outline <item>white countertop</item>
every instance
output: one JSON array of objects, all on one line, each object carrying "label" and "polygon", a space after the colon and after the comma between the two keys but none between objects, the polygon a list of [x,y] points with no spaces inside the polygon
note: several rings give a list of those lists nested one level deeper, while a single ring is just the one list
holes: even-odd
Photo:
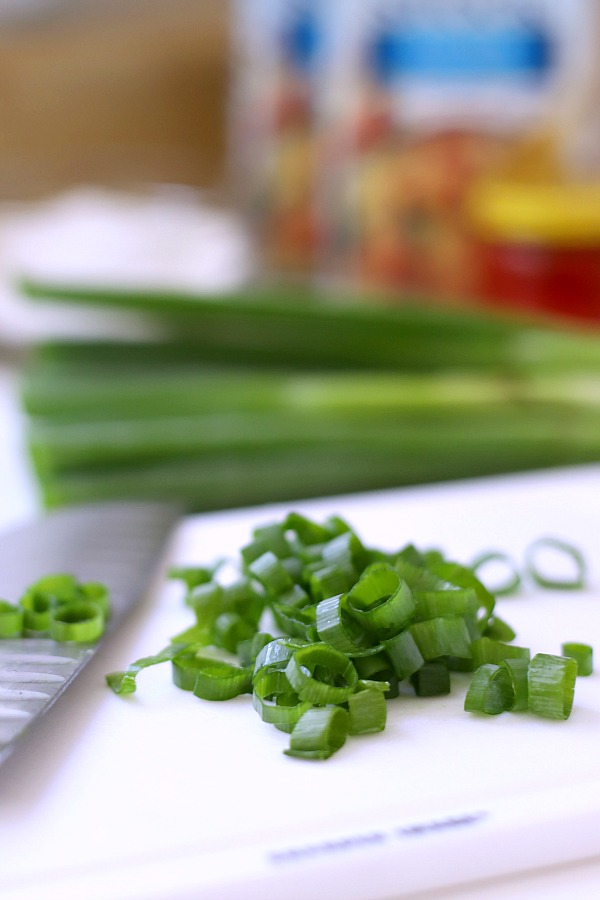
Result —
[{"label": "white countertop", "polygon": [[[259,721],[246,696],[224,704],[203,702],[172,686],[168,665],[143,671],[134,698],[115,697],[104,685],[104,675],[163,647],[168,637],[191,623],[177,584],[160,580],[145,602],[83,672],[65,703],[42,723],[37,738],[17,751],[0,772],[0,842],[3,858],[0,900],[107,900],[267,900],[285,895],[290,900],[452,900],[596,898],[600,884],[600,713],[599,672],[578,682],[570,721],[552,722],[523,713],[481,718],[462,712],[462,679],[448,698],[393,700],[385,733],[351,740],[331,761],[313,764],[283,756],[288,737]],[[496,546],[520,559],[527,542],[546,533],[573,540],[589,560],[588,588],[580,592],[547,592],[527,584],[519,598],[504,599],[499,611],[517,629],[518,641],[536,652],[558,652],[562,639],[585,640],[600,647],[598,533],[600,529],[600,465],[300,502],[293,507],[317,518],[336,512],[347,517],[367,543],[391,549],[411,540],[418,546],[439,546],[452,557],[467,561],[478,551]],[[167,562],[203,564],[236,551],[248,539],[252,526],[271,521],[289,508],[288,504],[189,517],[178,528]]]},{"label": "white countertop", "polygon": [[20,408],[18,390],[18,372],[15,366],[0,362],[0,532],[31,518],[39,512],[40,507],[34,479],[27,456],[24,418]]}]

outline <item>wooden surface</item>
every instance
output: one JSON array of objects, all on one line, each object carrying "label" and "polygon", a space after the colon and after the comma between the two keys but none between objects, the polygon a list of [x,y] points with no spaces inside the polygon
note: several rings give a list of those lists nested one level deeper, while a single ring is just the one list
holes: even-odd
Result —
[{"label": "wooden surface", "polygon": [[70,13],[67,9],[51,17],[0,28],[0,200],[34,199],[75,183],[93,182],[126,187],[157,181],[206,186],[218,185],[223,174],[229,59],[228,28],[228,2],[222,0],[123,0],[119,4],[105,0],[96,6],[87,2]]}]

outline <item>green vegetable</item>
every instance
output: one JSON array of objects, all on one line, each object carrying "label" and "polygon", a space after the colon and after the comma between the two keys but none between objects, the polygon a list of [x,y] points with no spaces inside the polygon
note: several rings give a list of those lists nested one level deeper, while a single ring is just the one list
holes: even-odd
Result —
[{"label": "green vegetable", "polygon": [[539,716],[554,719],[567,719],[571,713],[577,672],[577,663],[575,659],[549,654],[539,653],[531,660],[528,670],[528,707],[531,712]]},{"label": "green vegetable", "polygon": [[93,643],[103,635],[110,612],[110,598],[107,586],[97,582],[79,582],[74,575],[66,573],[55,573],[38,579],[28,586],[16,603],[0,599],[0,639],[12,638],[47,637],[62,642]]},{"label": "green vegetable", "polygon": [[301,699],[316,705],[339,704],[347,700],[357,687],[358,681],[358,674],[350,659],[340,651],[324,643],[314,643],[296,650],[286,666],[285,673],[291,685]]},{"label": "green vegetable", "polygon": [[136,689],[136,678],[140,671],[146,668],[172,660],[178,655],[187,650],[186,645],[175,644],[171,644],[156,654],[150,655],[139,659],[129,665],[126,670],[111,673],[106,676],[106,680],[108,685],[114,693],[121,695],[134,693]]},{"label": "green vegetable", "polygon": [[387,713],[387,704],[380,684],[363,681],[361,687],[348,697],[348,710],[349,714],[348,733],[354,735],[373,733],[379,732],[385,729]]},{"label": "green vegetable", "polygon": [[[586,370],[600,367],[600,346],[594,335],[567,329],[563,323],[553,326],[490,312],[439,307],[420,298],[415,302],[405,297],[392,308],[367,297],[341,302],[307,289],[263,289],[216,297],[169,292],[99,289],[38,282],[28,279],[20,282],[21,293],[30,299],[42,302],[52,300],[86,306],[97,306],[141,312],[173,342],[181,343],[188,358],[226,362],[311,367],[361,367],[424,369],[453,367],[461,370],[503,368],[560,371],[574,368]],[[105,351],[113,363],[124,358],[109,345]],[[64,344],[54,349],[54,357],[60,359]],[[169,358],[169,345],[162,353]],[[148,353],[154,358],[155,348]]]},{"label": "green vegetable", "polygon": [[[241,667],[216,659],[199,657],[193,691],[197,697],[208,700],[227,700],[245,693],[252,693],[252,666]],[[177,658],[172,665],[177,665]]]},{"label": "green vegetable", "polygon": [[[490,551],[481,554],[473,561],[472,566],[474,572],[481,578],[496,597],[508,595],[517,591],[521,583],[521,575],[515,562],[507,554],[500,551]],[[486,568],[491,564],[500,564],[504,569],[504,579],[492,585],[488,584],[484,574]]]},{"label": "green vegetable", "polygon": [[285,672],[277,669],[266,671],[261,671],[258,676],[254,676],[253,687],[253,705],[263,721],[274,725],[282,731],[290,732],[304,713],[313,707],[309,701],[302,701],[297,693],[293,688]]},{"label": "green vegetable", "polygon": [[514,696],[514,700],[511,710],[516,711],[528,709],[528,684],[529,656],[525,657],[506,658],[501,660],[499,664],[507,669],[511,677]]},{"label": "green vegetable", "polygon": [[514,704],[514,691],[510,674],[506,668],[492,663],[485,663],[477,669],[470,683],[466,696],[464,706],[465,710],[472,712],[479,712],[491,715],[495,715],[510,709]]},{"label": "green vegetable", "polygon": [[284,751],[286,755],[309,759],[327,759],[342,747],[346,740],[350,725],[348,712],[339,706],[325,706],[323,707],[312,707],[302,714],[291,733],[290,744],[288,749]]},{"label": "green vegetable", "polygon": [[[366,546],[347,522],[336,516],[318,524],[292,511],[278,521],[256,528],[239,554],[239,578],[227,584],[218,582],[218,570],[204,567],[175,569],[170,574],[184,585],[184,602],[196,616],[196,624],[172,638],[171,644],[156,655],[139,659],[122,672],[108,674],[107,683],[117,695],[133,692],[141,669],[170,660],[174,684],[204,700],[219,701],[250,693],[252,706],[263,721],[290,735],[287,756],[324,760],[342,748],[348,737],[384,731],[388,701],[399,696],[401,684],[421,698],[449,694],[453,669],[472,673],[464,709],[490,715],[526,709],[537,715],[567,719],[572,705],[576,660],[539,654],[530,662],[530,649],[510,644],[515,632],[495,616],[495,599],[469,567],[448,559],[438,550],[419,551],[412,543],[392,552]],[[323,593],[343,582],[344,590],[327,596]],[[282,633],[271,635],[273,622]]]},{"label": "green vegetable", "polygon": [[98,604],[88,601],[80,601],[59,605],[54,611],[50,619],[49,628],[49,634],[52,639],[59,641],[94,642],[102,635],[105,625],[104,613]]},{"label": "green vegetable", "polygon": [[424,697],[429,696],[449,695],[451,689],[450,674],[448,668],[444,664],[436,662],[426,662],[410,676],[411,683],[415,690],[416,695]]},{"label": "green vegetable", "polygon": [[577,663],[577,676],[590,676],[593,672],[593,648],[588,644],[577,642],[564,642],[561,647],[561,652],[563,656],[575,659]]},{"label": "green vegetable", "polygon": [[20,637],[23,631],[24,611],[22,607],[4,600],[0,600],[0,638],[7,638]]},{"label": "green vegetable", "polygon": [[489,663],[498,664],[502,661],[507,659],[522,658],[529,660],[530,656],[530,652],[528,648],[519,647],[491,638],[488,636],[484,636],[472,642],[471,649],[473,660],[476,667]]},{"label": "green vegetable", "polygon": [[[581,589],[584,585],[586,574],[586,566],[584,558],[578,549],[565,541],[554,537],[541,537],[528,547],[526,555],[526,568],[532,579],[540,586],[553,589],[574,590]],[[554,556],[565,559],[572,566],[574,573],[568,576],[553,576],[545,574],[539,562],[540,555],[549,549]]]},{"label": "green vegetable", "polygon": [[308,291],[266,290],[219,298],[72,289],[29,283],[21,287],[32,300],[60,298],[69,302],[145,311],[160,337],[150,343],[54,341],[35,348],[23,377],[23,394],[32,459],[43,501],[48,507],[118,498],[177,499],[193,510],[203,510],[600,460],[600,337],[486,313],[436,307],[406,300],[391,309],[375,302],[340,303]]}]

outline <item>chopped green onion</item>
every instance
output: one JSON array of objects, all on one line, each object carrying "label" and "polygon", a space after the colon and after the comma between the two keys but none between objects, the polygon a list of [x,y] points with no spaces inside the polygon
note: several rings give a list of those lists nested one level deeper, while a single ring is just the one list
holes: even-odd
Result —
[{"label": "chopped green onion", "polygon": [[325,644],[316,643],[300,648],[294,652],[285,669],[286,674],[292,686],[297,692],[301,699],[316,704],[335,704],[345,702],[355,689],[358,681],[358,674],[353,664],[343,653]]},{"label": "chopped green onion", "polygon": [[286,755],[309,759],[327,759],[342,747],[346,741],[349,725],[349,717],[347,711],[339,706],[327,706],[323,707],[313,707],[304,712],[294,727],[291,735],[289,748],[284,751]]},{"label": "chopped green onion", "polygon": [[[516,564],[510,556],[502,551],[488,551],[477,556],[471,565],[474,573],[483,581],[489,591],[496,597],[509,595],[517,591],[521,583],[521,576]],[[503,576],[502,578],[491,583],[482,575],[488,567],[494,568],[499,567]]]},{"label": "chopped green onion", "polygon": [[506,667],[490,663],[486,663],[478,668],[474,673],[467,691],[464,706],[465,711],[484,713],[488,715],[496,715],[512,708],[514,701],[514,692],[511,675]]},{"label": "chopped green onion", "polygon": [[463,659],[472,659],[471,640],[468,628],[463,618],[459,616],[445,616],[416,622],[410,626],[410,631],[424,660],[431,660],[444,656],[457,657]]},{"label": "chopped green onion", "polygon": [[285,530],[294,532],[301,543],[307,545],[323,544],[332,538],[331,530],[326,527],[296,512],[291,511],[286,517],[284,524]]},{"label": "chopped green onion", "polygon": [[110,615],[110,599],[107,585],[92,581],[80,583],[72,574],[58,573],[41,577],[28,586],[16,604],[0,598],[0,639],[15,638],[37,638],[41,637],[68,642],[89,643],[97,641],[104,632],[106,622]]},{"label": "chopped green onion", "polygon": [[[245,693],[252,693],[252,667],[240,667],[219,659],[198,657],[195,665],[196,678],[193,691],[196,696],[202,699],[217,701],[227,700]],[[172,665],[177,665],[178,659],[174,659]]]},{"label": "chopped green onion", "polygon": [[81,601],[62,604],[54,608],[51,612],[49,627],[49,634],[51,638],[58,641],[77,642],[87,643],[97,641],[104,631],[105,627],[105,619],[102,608],[98,605],[90,601]]},{"label": "chopped green onion", "polygon": [[[171,659],[171,677],[174,684],[183,691],[193,692],[195,687],[200,662],[199,655],[200,648],[191,645],[186,647],[181,648],[180,652],[176,652]],[[166,660],[157,660],[157,662]]]},{"label": "chopped green onion", "polygon": [[432,572],[450,586],[461,588],[472,588],[475,592],[480,606],[479,619],[479,625],[482,633],[493,613],[495,605],[495,598],[490,592],[469,568],[456,562],[442,559],[432,560],[427,563]]},{"label": "chopped green onion", "polygon": [[248,566],[248,570],[254,578],[262,584],[265,589],[270,595],[275,596],[285,591],[290,590],[293,586],[293,582],[289,574],[278,557],[270,550],[262,554],[251,562]]},{"label": "chopped green onion", "polygon": [[423,665],[425,660],[418,646],[414,636],[410,630],[406,630],[383,642],[381,644],[390,662],[392,669],[399,681],[406,679],[420,669]]},{"label": "chopped green onion", "polygon": [[505,642],[510,642],[516,638],[516,633],[512,627],[497,615],[494,613],[488,620],[482,636]]},{"label": "chopped green onion", "polygon": [[213,641],[216,646],[221,647],[230,652],[236,653],[239,642],[249,640],[256,632],[256,626],[238,613],[231,611],[226,611],[219,615],[214,622],[211,631],[211,636]]},{"label": "chopped green onion", "polygon": [[530,659],[530,652],[529,648],[520,647],[499,641],[486,636],[484,636],[472,642],[471,649],[474,666],[476,668],[486,663],[492,663],[497,664],[504,659],[519,658]]},{"label": "chopped green onion", "polygon": [[140,671],[148,667],[171,661],[179,654],[185,651],[185,646],[172,644],[155,654],[143,657],[130,664],[126,670],[113,672],[106,675],[106,681],[108,685],[115,694],[122,695],[135,692],[136,688],[136,678]]},{"label": "chopped green onion", "polygon": [[263,670],[259,676],[254,678],[253,695],[253,706],[263,721],[274,725],[280,730],[290,732],[301,716],[313,705],[309,702],[301,700],[299,696],[290,683],[285,672],[278,670]]},{"label": "chopped green onion", "polygon": [[380,639],[389,638],[398,633],[410,622],[415,610],[415,601],[411,590],[407,583],[403,581],[393,567],[385,563],[373,563],[366,569],[354,586],[349,591],[347,597],[348,610],[355,619],[362,624],[365,629]]},{"label": "chopped green onion", "polygon": [[186,585],[189,590],[201,584],[211,581],[216,571],[221,564],[219,561],[215,566],[211,567],[183,566],[175,566],[170,568],[169,573],[169,578],[176,580],[182,580]]},{"label": "chopped green onion", "polygon": [[90,601],[99,606],[105,619],[108,619],[110,612],[110,599],[108,587],[100,582],[86,582],[79,585],[79,590],[82,599]]},{"label": "chopped green onion", "polygon": [[353,735],[367,734],[379,732],[385,729],[387,713],[387,703],[383,692],[376,687],[367,687],[358,690],[348,698],[348,709],[349,715],[348,734]]},{"label": "chopped green onion", "polygon": [[52,595],[58,601],[66,601],[77,599],[80,587],[75,576],[69,573],[58,573],[44,576],[38,579],[31,585],[31,589]]},{"label": "chopped green onion", "polygon": [[16,605],[4,600],[0,600],[0,638],[7,638],[20,637],[23,631],[24,611],[22,606]]},{"label": "chopped green onion", "polygon": [[426,697],[446,695],[450,693],[451,689],[450,673],[448,667],[441,662],[426,662],[415,672],[410,677],[410,681],[414,688],[416,695],[420,697]]},{"label": "chopped green onion", "polygon": [[289,661],[297,649],[307,645],[306,641],[292,637],[284,637],[275,639],[266,644],[264,648],[259,652],[256,658],[254,668],[254,676],[255,680],[262,672],[269,670],[281,670],[285,669]]},{"label": "chopped green onion", "polygon": [[272,614],[276,624],[284,633],[310,641],[316,639],[316,609],[315,605],[300,608],[290,607],[278,602],[274,602],[271,607]]},{"label": "chopped green onion", "polygon": [[53,594],[35,587],[30,587],[19,601],[24,613],[23,626],[25,633],[31,636],[41,636],[49,633],[52,611],[57,601]]},{"label": "chopped green onion", "polygon": [[[583,588],[586,575],[586,565],[584,557],[577,548],[565,541],[552,537],[542,537],[530,544],[526,551],[526,567],[530,576],[539,586],[551,589],[566,590],[577,590]],[[549,550],[561,561],[566,561],[574,573],[570,575],[562,575],[554,576],[544,573],[540,564],[540,556]]]},{"label": "chopped green onion", "polygon": [[276,522],[267,525],[258,527],[254,529],[252,542],[241,548],[240,555],[244,563],[248,565],[266,552],[271,552],[280,559],[284,559],[291,555],[291,548],[285,534],[286,530],[284,524]]},{"label": "chopped green onion", "polygon": [[[563,644],[564,657],[539,654],[530,662],[530,649],[514,645],[515,631],[495,613],[495,598],[471,568],[446,558],[440,549],[421,551],[409,543],[396,553],[367,547],[344,519],[332,515],[322,525],[295,512],[252,531],[252,540],[243,547],[238,561],[241,577],[225,585],[216,580],[217,567],[186,567],[177,571],[185,586],[184,602],[194,612],[196,623],[178,634],[160,654],[135,661],[127,670],[106,676],[115,694],[135,691],[135,677],[143,667],[171,660],[173,684],[206,700],[225,700],[246,693],[252,694],[252,705],[262,720],[291,735],[286,755],[312,759],[327,759],[346,742],[346,737],[385,730],[388,702],[410,685],[417,697],[444,696],[450,692],[452,671],[472,672],[464,703],[465,710],[494,716],[506,710],[526,710],[551,718],[567,718],[572,706],[576,661],[567,654],[582,650],[581,671],[591,670],[591,649],[585,645]],[[103,598],[102,588],[90,583],[69,588],[76,604],[83,596]],[[68,607],[51,599],[51,615]]]},{"label": "chopped green onion", "polygon": [[564,642],[561,647],[561,652],[563,656],[575,659],[577,663],[577,676],[590,676],[593,672],[593,648],[587,644],[575,642]]},{"label": "chopped green onion", "polygon": [[258,656],[265,646],[273,641],[273,636],[266,632],[257,632],[251,637],[238,643],[236,651],[242,666],[255,665]]},{"label": "chopped green onion", "polygon": [[573,702],[575,683],[577,672],[577,664],[576,659],[549,654],[539,653],[531,660],[528,670],[528,686],[529,708],[530,712],[543,717],[554,719],[567,719],[571,712]]},{"label": "chopped green onion", "polygon": [[359,655],[367,647],[370,653],[373,648],[372,639],[363,632],[349,614],[347,609],[348,601],[347,594],[340,594],[321,601],[316,608],[316,628],[320,639],[344,653],[352,656]]},{"label": "chopped green onion", "polygon": [[528,681],[529,659],[528,657],[503,658],[498,664],[507,669],[511,677],[514,696],[514,700],[510,711],[516,711],[528,709]]},{"label": "chopped green onion", "polygon": [[385,695],[387,699],[393,699],[399,695],[399,679],[393,669],[389,656],[382,650],[372,654],[363,656],[353,656],[353,662],[359,675],[360,682],[364,681],[375,682],[383,686],[385,691]]},{"label": "chopped green onion", "polygon": [[339,520],[337,525],[345,529],[323,545],[322,550],[322,559],[326,565],[339,565],[343,567],[349,566],[353,568],[359,573],[364,570],[369,561],[369,555],[356,533]]},{"label": "chopped green onion", "polygon": [[414,590],[414,596],[416,603],[415,620],[428,619],[456,614],[461,615],[475,615],[478,608],[478,600],[475,590],[470,587],[464,588],[429,590]]},{"label": "chopped green onion", "polygon": [[344,593],[350,590],[357,580],[357,571],[352,564],[337,562],[326,566],[319,565],[317,569],[312,571],[309,580],[309,589],[312,596],[316,601],[324,600],[338,594]]}]

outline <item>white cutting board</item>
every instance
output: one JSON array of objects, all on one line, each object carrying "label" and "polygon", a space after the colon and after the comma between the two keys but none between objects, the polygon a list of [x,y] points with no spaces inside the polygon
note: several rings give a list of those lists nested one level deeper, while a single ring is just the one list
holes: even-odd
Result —
[{"label": "white cutting board", "polygon": [[[284,756],[289,737],[260,721],[247,696],[221,704],[201,701],[171,685],[169,664],[140,673],[136,696],[116,698],[104,685],[104,674],[161,648],[171,635],[192,622],[177,582],[166,583],[160,575],[146,602],[101,651],[30,740],[0,769],[0,900],[246,900],[285,897],[289,900],[381,900],[426,891],[439,898],[455,886],[459,896],[488,897],[481,883],[468,894],[467,883],[590,858],[600,865],[600,674],[577,680],[573,713],[567,722],[546,721],[522,713],[478,718],[462,711],[466,676],[456,676],[451,697],[434,699],[400,698],[390,703],[386,732],[352,739],[328,762],[309,762]],[[506,550],[520,560],[527,543],[544,534],[575,542],[589,560],[589,588],[581,592],[546,592],[528,584],[517,597],[499,602],[499,611],[518,631],[517,642],[536,652],[558,653],[563,639],[593,643],[600,664],[600,466],[557,471],[453,483],[198,516],[184,520],[163,562],[205,564],[244,545],[254,525],[272,521],[292,507],[319,518],[335,512],[347,517],[367,544],[395,549],[410,541],[421,547],[439,546],[447,555],[468,563],[477,552],[491,548]],[[579,874],[577,897],[593,896],[594,866]],[[513,883],[509,896],[531,896]]]}]

